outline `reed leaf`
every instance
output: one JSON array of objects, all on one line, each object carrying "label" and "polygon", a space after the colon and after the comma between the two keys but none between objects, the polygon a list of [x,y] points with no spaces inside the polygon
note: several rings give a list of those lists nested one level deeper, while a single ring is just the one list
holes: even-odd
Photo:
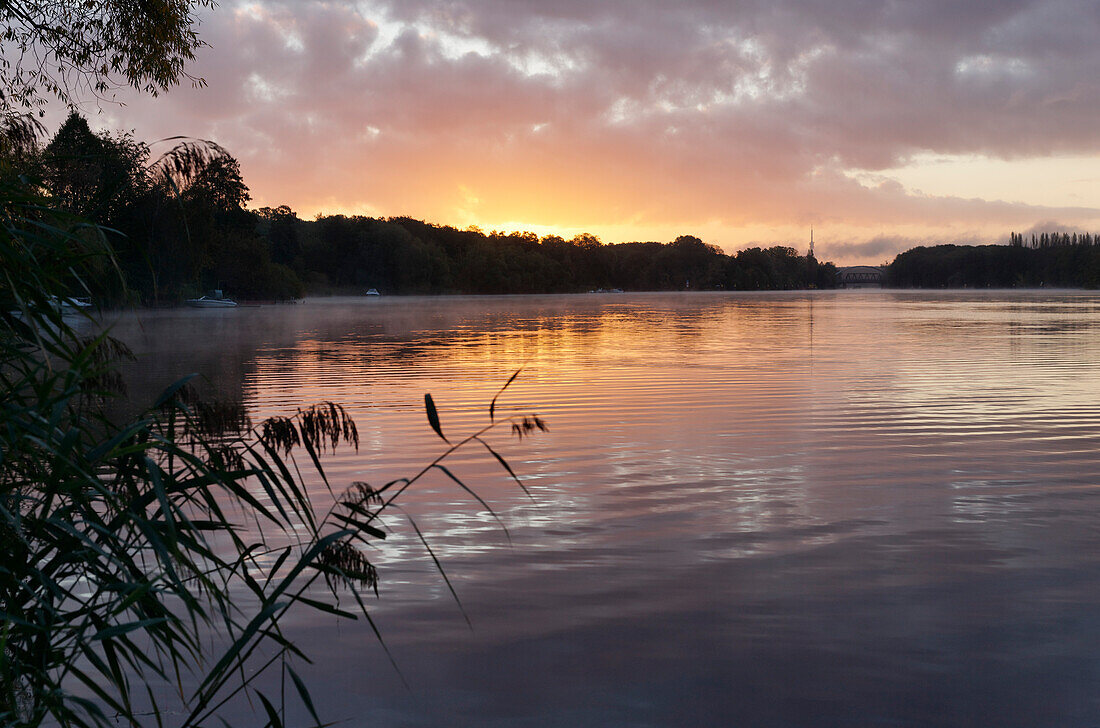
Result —
[{"label": "reed leaf", "polygon": [[490,404],[489,413],[490,423],[495,423],[495,410],[497,400],[518,376],[522,369],[520,366],[509,378],[493,398]]},{"label": "reed leaf", "polygon": [[431,395],[426,393],[424,397],[426,413],[430,425],[440,438],[449,443],[449,441],[444,435],[441,428],[440,419],[435,405]]}]

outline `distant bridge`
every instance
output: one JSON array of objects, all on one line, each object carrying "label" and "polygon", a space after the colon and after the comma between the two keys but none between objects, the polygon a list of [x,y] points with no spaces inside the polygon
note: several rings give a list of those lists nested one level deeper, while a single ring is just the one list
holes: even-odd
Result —
[{"label": "distant bridge", "polygon": [[886,272],[883,266],[849,266],[847,267],[838,267],[836,275],[836,280],[838,288],[880,288],[884,285]]}]

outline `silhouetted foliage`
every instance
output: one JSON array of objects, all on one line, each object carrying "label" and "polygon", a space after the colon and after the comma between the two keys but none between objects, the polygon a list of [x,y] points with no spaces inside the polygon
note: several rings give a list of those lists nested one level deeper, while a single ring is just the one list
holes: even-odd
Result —
[{"label": "silhouetted foliage", "polygon": [[300,221],[294,211],[284,204],[274,209],[268,207],[260,208],[257,212],[261,222],[260,230],[267,241],[272,261],[284,265],[296,265],[301,268],[301,245],[299,237],[299,225]]},{"label": "silhouetted foliage", "polygon": [[334,215],[303,222],[289,210],[277,216],[273,211],[261,212],[261,227],[272,251],[284,245],[291,225],[302,252],[295,269],[303,280],[337,289],[376,288],[387,293],[450,293],[497,294],[572,292],[595,290],[772,290],[834,287],[836,266],[820,263],[787,247],[753,248],[731,256],[693,236],[681,236],[671,243],[647,242],[603,244],[593,235],[579,235],[568,241],[552,234],[541,238],[530,232],[502,233],[435,225],[405,217],[375,218]]},{"label": "silhouetted foliage", "polygon": [[89,292],[101,303],[120,302],[124,292],[144,303],[177,302],[212,288],[224,288],[243,298],[285,299],[300,297],[305,289],[290,264],[297,260],[296,229],[289,221],[276,221],[283,234],[280,247],[273,247],[259,229],[257,215],[243,207],[250,198],[236,159],[215,143],[199,140],[178,140],[175,146],[152,160],[149,147],[127,134],[95,133],[84,118],[73,112],[45,146],[38,141],[39,128],[25,117],[9,116],[0,134],[0,177],[39,176],[50,203],[101,227],[115,250],[125,286],[114,276],[92,276],[88,281]]},{"label": "silhouetted foliage", "polygon": [[897,287],[929,288],[1100,287],[1100,246],[1094,246],[1095,236],[1063,233],[1037,234],[1026,245],[1022,235],[1011,233],[1010,245],[992,245],[976,246],[944,245],[914,248],[898,255],[887,269],[889,285]]},{"label": "silhouetted foliage", "polygon": [[114,227],[121,223],[126,209],[147,192],[152,183],[145,172],[149,152],[147,147],[126,134],[109,135],[93,133],[85,119],[73,111],[43,150],[42,159],[46,189],[59,206],[77,215],[94,220],[108,227]]},{"label": "silhouetted foliage", "polygon": [[[534,413],[499,415],[498,400],[514,374],[488,405],[487,422],[464,437],[454,428],[444,451],[415,474],[374,487],[358,480],[337,491],[321,460],[339,447],[359,448],[358,428],[340,404],[324,402],[254,424],[242,402],[204,401],[190,385],[193,375],[173,384],[134,418],[113,418],[105,407],[121,388],[115,362],[130,352],[106,335],[79,335],[55,297],[76,295],[113,255],[104,231],[66,211],[49,209],[35,185],[0,184],[0,379],[5,392],[0,419],[0,723],[13,728],[166,725],[193,728],[226,723],[217,716],[227,700],[246,699],[267,717],[247,724],[282,728],[287,695],[266,689],[260,676],[277,670],[290,677],[313,725],[322,725],[307,689],[293,670],[295,661],[310,659],[280,628],[291,609],[362,620],[381,638],[363,596],[376,591],[380,575],[368,551],[388,534],[382,519],[402,493],[429,473],[442,472],[500,522],[499,516],[444,463],[461,449],[482,448],[523,488],[510,465],[487,442],[493,430],[546,431],[546,424]],[[312,501],[304,468],[310,464],[334,497]],[[418,526],[408,520],[461,609],[454,588]],[[426,394],[428,423],[442,437],[441,415]]]},{"label": "silhouetted foliage", "polygon": [[[589,233],[568,239],[525,232],[488,232],[431,224],[406,217],[376,218],[332,215],[305,222],[287,206],[250,211],[244,208],[250,197],[236,158],[213,141],[177,139],[174,147],[153,159],[149,147],[126,134],[96,133],[80,115],[73,113],[42,149],[26,125],[14,124],[3,157],[40,166],[48,194],[57,205],[108,229],[130,295],[145,303],[173,303],[216,287],[243,299],[284,299],[300,297],[307,286],[317,292],[362,292],[372,287],[388,294],[470,293],[487,294],[578,292],[593,290],[772,290],[834,287],[835,268],[783,246],[751,248],[731,256],[694,236],[684,235],[669,243],[645,242],[605,244]],[[94,296],[103,304],[121,299],[123,289],[105,276],[89,282]]]}]

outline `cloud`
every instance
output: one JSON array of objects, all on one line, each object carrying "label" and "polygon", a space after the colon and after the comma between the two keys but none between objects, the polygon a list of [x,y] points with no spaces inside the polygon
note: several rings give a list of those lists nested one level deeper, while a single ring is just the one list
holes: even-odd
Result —
[{"label": "cloud", "polygon": [[1001,158],[1100,151],[1100,5],[1073,0],[995,0],[900,3],[883,0],[737,0],[686,0],[674,3],[630,0],[379,0],[356,2],[229,2],[211,13],[200,31],[209,44],[193,70],[209,82],[206,90],[181,89],[155,101],[129,96],[125,109],[109,111],[103,120],[155,137],[181,133],[215,138],[239,156],[257,202],[288,202],[300,210],[370,209],[448,221],[460,213],[484,221],[525,220],[542,225],[672,225],[719,224],[729,226],[815,222],[853,226],[913,225],[977,227],[1030,225],[1045,216],[1079,222],[1100,217],[1096,209],[1041,210],[1023,205],[913,195],[896,185],[862,185],[846,173],[890,169],[919,154],[975,154]]},{"label": "cloud", "polygon": [[855,243],[835,243],[822,247],[822,253],[830,258],[849,259],[892,259],[896,254],[916,246],[913,240],[894,236],[877,236],[867,241]]},{"label": "cloud", "polygon": [[1070,225],[1058,222],[1054,220],[1045,220],[1039,222],[1020,233],[1027,239],[1032,235],[1039,235],[1043,233],[1084,233],[1093,231],[1074,225]]},{"label": "cloud", "polygon": [[845,261],[850,264],[858,262],[871,263],[889,262],[898,254],[915,247],[947,244],[976,245],[1000,243],[1005,244],[1009,239],[1007,233],[995,239],[972,233],[962,233],[946,239],[941,236],[878,235],[859,242],[835,242],[822,245],[820,259]]}]

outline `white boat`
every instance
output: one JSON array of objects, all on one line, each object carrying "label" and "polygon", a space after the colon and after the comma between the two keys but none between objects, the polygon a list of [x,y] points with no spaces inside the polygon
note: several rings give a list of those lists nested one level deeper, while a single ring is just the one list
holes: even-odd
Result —
[{"label": "white boat", "polygon": [[196,299],[188,299],[184,302],[189,306],[197,308],[230,308],[238,306],[237,302],[227,298],[218,298],[203,296]]},{"label": "white boat", "polygon": [[374,288],[370,288],[365,294],[367,296],[378,296],[382,295],[378,292],[378,290]]},{"label": "white boat", "polygon": [[50,296],[49,299],[51,307],[65,314],[73,313],[94,307],[89,297],[62,297]]},{"label": "white boat", "polygon": [[[49,310],[67,316],[71,315],[94,308],[90,298],[88,297],[61,297],[50,295],[45,298]],[[8,314],[21,319],[24,313],[23,309],[10,309]],[[39,310],[43,310],[34,304],[28,304],[32,309]]]}]

